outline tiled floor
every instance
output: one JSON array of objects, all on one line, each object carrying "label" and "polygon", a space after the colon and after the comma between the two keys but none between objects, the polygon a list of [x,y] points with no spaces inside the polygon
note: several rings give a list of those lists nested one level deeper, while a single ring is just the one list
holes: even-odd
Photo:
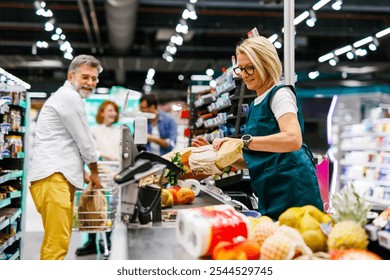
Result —
[{"label": "tiled floor", "polygon": [[[40,248],[43,236],[43,229],[41,220],[40,216],[36,210],[29,191],[25,192],[27,197],[26,202],[26,209],[25,213],[26,217],[25,231],[22,240],[23,244],[21,258],[23,260],[39,260]],[[104,259],[102,255],[90,255],[81,257],[77,257],[75,254],[76,249],[82,245],[87,238],[87,234],[74,231],[72,235],[71,241],[68,253],[64,260],[97,260]]]}]

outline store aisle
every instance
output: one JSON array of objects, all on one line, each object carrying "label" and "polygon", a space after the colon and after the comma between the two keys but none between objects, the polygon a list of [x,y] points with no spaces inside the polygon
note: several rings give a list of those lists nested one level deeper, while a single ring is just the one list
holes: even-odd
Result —
[{"label": "store aisle", "polygon": [[[26,215],[25,230],[23,238],[23,245],[21,259],[24,260],[39,260],[40,248],[43,236],[43,228],[40,215],[38,213],[33,202],[30,192],[27,189],[26,196],[26,209],[25,213]],[[76,249],[83,244],[86,238],[86,233],[82,233],[75,231],[72,234],[71,242],[70,244],[68,253],[65,260],[100,260],[104,258],[100,254],[96,255],[90,255],[81,257],[77,257],[75,254]]]}]

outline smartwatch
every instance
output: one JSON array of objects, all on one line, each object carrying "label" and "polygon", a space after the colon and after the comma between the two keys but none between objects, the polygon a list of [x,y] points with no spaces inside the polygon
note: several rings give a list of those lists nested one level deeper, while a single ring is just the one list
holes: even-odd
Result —
[{"label": "smartwatch", "polygon": [[248,134],[246,134],[242,136],[241,139],[243,142],[244,148],[249,149],[248,144],[249,146],[249,144],[252,140],[253,139],[252,135]]}]

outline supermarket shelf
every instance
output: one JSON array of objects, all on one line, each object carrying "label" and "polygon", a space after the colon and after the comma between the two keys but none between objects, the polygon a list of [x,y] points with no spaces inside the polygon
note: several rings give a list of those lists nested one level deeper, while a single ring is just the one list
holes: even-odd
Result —
[{"label": "supermarket shelf", "polygon": [[367,167],[373,167],[388,168],[389,166],[389,164],[388,163],[384,163],[366,162],[351,162],[343,161],[344,160],[340,161],[340,164],[344,166],[359,165],[363,165]]},{"label": "supermarket shelf", "polygon": [[370,197],[364,197],[365,200],[373,204],[382,210],[383,210],[390,206],[390,200],[383,199],[379,199]]},{"label": "supermarket shelf", "polygon": [[349,147],[347,148],[343,147],[342,146],[341,151],[345,152],[356,151],[379,151],[390,152],[390,148],[389,146],[385,147],[370,147],[359,146],[355,147]]},{"label": "supermarket shelf", "polygon": [[20,256],[20,252],[18,249],[14,254],[9,257],[8,260],[17,260]]},{"label": "supermarket shelf", "polygon": [[9,205],[10,203],[11,205],[11,198],[5,198],[7,199],[0,200],[0,208],[2,208]]},{"label": "supermarket shelf", "polygon": [[5,219],[4,221],[0,223],[0,230],[1,230],[8,226],[10,223],[9,219]]},{"label": "supermarket shelf", "polygon": [[0,224],[0,230],[1,230],[14,222],[15,220],[21,216],[22,212],[22,211],[20,208],[18,209],[11,215],[2,222]]},{"label": "supermarket shelf", "polygon": [[0,253],[4,251],[4,250],[10,246],[15,242],[19,240],[21,237],[21,232],[19,232],[17,233],[11,237],[5,242],[1,245],[0,246]]},{"label": "supermarket shelf", "polygon": [[343,139],[349,138],[364,137],[379,137],[390,136],[390,133],[388,132],[366,132],[364,133],[344,133],[340,135],[340,138]]},{"label": "supermarket shelf", "polygon": [[345,182],[354,181],[365,183],[371,183],[377,185],[390,186],[390,181],[380,180],[374,180],[362,178],[354,178],[343,175],[344,176],[340,176],[340,179]]},{"label": "supermarket shelf", "polygon": [[9,194],[9,198],[14,199],[12,198],[17,198],[22,196],[22,192],[20,191],[13,191],[15,192],[10,192]]},{"label": "supermarket shelf", "polygon": [[16,170],[18,171],[13,171],[0,176],[0,184],[4,183],[10,180],[18,178],[23,176],[23,171],[21,170]]}]

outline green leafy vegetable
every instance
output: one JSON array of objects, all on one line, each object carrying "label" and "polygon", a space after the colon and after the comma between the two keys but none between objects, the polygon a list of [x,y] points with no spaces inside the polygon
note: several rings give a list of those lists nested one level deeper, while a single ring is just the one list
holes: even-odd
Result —
[{"label": "green leafy vegetable", "polygon": [[181,154],[178,152],[171,157],[171,162],[178,166],[181,170],[181,174],[177,174],[170,170],[169,170],[165,176],[167,178],[168,182],[171,186],[177,185],[178,181],[178,177],[183,173],[184,173],[184,168],[183,164],[181,160]]}]

